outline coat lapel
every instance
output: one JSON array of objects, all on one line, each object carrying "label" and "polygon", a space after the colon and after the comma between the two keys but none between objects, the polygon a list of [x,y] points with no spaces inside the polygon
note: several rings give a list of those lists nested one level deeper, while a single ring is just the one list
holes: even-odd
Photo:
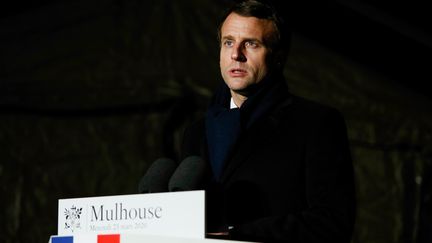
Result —
[{"label": "coat lapel", "polygon": [[256,124],[255,126],[251,127],[246,136],[240,139],[240,141],[237,145],[235,152],[232,157],[225,166],[221,176],[221,182],[224,183],[230,178],[237,168],[239,168],[248,158],[255,151],[265,146],[271,146],[274,137],[278,135],[278,130],[280,127],[280,118],[281,112],[284,108],[292,103],[292,99],[290,98],[286,100],[286,101],[279,105],[273,114],[268,117],[263,121]]},{"label": "coat lapel", "polygon": [[258,148],[261,139],[259,134],[257,133],[251,133],[251,135],[241,139],[236,148],[236,152],[233,154],[231,159],[226,164],[221,176],[221,182],[223,183],[227,181],[227,180],[233,173],[250,155],[254,150]]}]

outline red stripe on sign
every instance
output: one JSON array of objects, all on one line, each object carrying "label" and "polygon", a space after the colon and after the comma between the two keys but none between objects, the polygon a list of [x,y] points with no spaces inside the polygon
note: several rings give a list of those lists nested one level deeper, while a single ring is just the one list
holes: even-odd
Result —
[{"label": "red stripe on sign", "polygon": [[97,243],[120,243],[120,235],[118,234],[111,234],[109,235],[98,235],[97,238]]}]

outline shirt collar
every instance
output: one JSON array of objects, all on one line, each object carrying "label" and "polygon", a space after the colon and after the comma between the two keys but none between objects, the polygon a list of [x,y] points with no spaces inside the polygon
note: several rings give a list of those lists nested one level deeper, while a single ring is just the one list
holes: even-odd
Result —
[{"label": "shirt collar", "polygon": [[230,105],[230,109],[234,109],[239,107],[234,103],[234,102],[232,97],[231,96]]}]

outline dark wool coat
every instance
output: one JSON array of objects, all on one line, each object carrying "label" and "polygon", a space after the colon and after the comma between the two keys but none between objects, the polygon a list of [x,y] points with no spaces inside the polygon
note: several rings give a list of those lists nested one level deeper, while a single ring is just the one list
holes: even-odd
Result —
[{"label": "dark wool coat", "polygon": [[[338,110],[289,94],[285,85],[276,89],[279,97],[284,97],[241,135],[224,167],[220,180],[216,181],[212,175],[211,166],[208,166],[208,173],[202,187],[206,192],[207,232],[230,231],[230,239],[266,242],[350,242],[355,218],[355,200],[353,170],[344,120]],[[208,163],[209,157],[206,136],[206,127],[205,118],[193,124],[185,130],[183,146],[183,158],[193,155],[201,156]],[[261,99],[272,99],[273,95],[263,95]]]}]

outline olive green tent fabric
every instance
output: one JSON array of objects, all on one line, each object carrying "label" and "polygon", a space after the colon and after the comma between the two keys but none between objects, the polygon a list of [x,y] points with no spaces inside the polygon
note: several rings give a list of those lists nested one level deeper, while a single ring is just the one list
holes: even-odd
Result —
[{"label": "olive green tent fabric", "polygon": [[[221,81],[218,66],[218,43],[215,34],[223,1],[198,0],[180,1],[81,1],[48,3],[30,11],[2,18],[0,89],[0,207],[0,242],[47,242],[49,235],[57,233],[57,200],[63,198],[137,193],[138,181],[152,161],[162,156],[177,157],[183,128],[203,112],[214,88]],[[385,76],[295,32],[293,37],[292,48],[285,72],[292,93],[334,106],[340,110],[346,118],[354,163],[357,189],[357,219],[353,242],[383,243],[416,242],[426,210],[423,206],[431,192],[430,180],[432,165],[432,101],[407,89]]]}]

